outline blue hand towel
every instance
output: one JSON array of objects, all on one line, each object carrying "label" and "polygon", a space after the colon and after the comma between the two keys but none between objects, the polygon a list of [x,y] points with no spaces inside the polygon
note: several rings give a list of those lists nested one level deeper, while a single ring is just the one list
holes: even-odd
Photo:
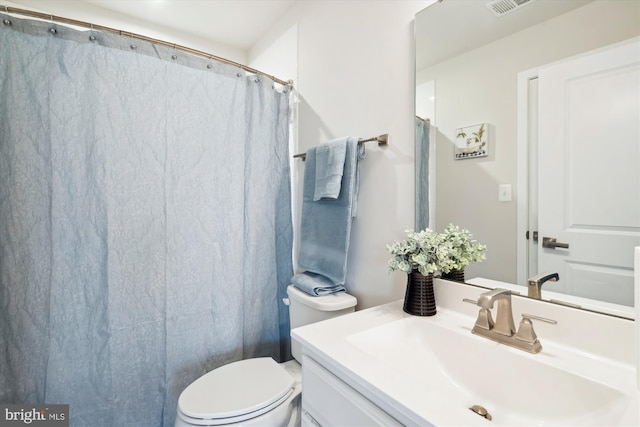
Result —
[{"label": "blue hand towel", "polygon": [[293,276],[291,280],[292,284],[297,288],[313,296],[319,296],[341,292],[346,292],[346,288],[341,285],[337,285],[327,278],[321,275],[310,272],[304,272]]},{"label": "blue hand towel", "polygon": [[334,140],[316,147],[316,163],[314,201],[322,199],[337,199],[340,193],[341,185],[345,162],[347,142],[348,138],[343,138]]},{"label": "blue hand towel", "polygon": [[301,216],[299,265],[301,269],[324,276],[335,285],[344,285],[346,276],[347,256],[349,247],[352,219],[355,214],[357,203],[358,177],[358,160],[364,157],[364,145],[358,145],[358,138],[349,137],[347,141],[345,160],[340,193],[337,199],[322,199],[314,202],[316,167],[316,152],[315,147],[307,150],[303,189],[303,203]]}]

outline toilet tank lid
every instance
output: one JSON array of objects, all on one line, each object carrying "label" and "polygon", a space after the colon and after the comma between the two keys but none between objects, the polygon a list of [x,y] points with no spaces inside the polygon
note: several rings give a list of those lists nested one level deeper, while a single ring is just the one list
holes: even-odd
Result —
[{"label": "toilet tank lid", "polygon": [[357,304],[357,299],[353,296],[344,292],[329,294],[321,296],[313,296],[302,291],[296,288],[292,285],[288,285],[287,291],[289,298],[312,308],[322,311],[335,311],[353,307]]}]

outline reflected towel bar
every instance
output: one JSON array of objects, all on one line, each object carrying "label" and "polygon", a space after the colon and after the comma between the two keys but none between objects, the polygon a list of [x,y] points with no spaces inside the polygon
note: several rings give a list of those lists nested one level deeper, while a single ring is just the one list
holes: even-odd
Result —
[{"label": "reflected towel bar", "polygon": [[[377,141],[379,146],[383,146],[388,145],[389,134],[384,134],[378,136],[366,139],[360,139],[357,144],[360,144],[373,141]],[[306,153],[299,153],[301,154],[297,154],[293,155],[293,158],[301,158],[304,162],[306,158]]]}]

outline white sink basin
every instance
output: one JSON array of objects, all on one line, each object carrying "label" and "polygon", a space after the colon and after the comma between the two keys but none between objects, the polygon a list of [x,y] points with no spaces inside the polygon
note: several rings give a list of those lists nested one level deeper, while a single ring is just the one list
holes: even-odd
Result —
[{"label": "white sink basin", "polygon": [[[380,363],[391,362],[397,375],[405,375],[415,384],[423,384],[425,392],[436,390],[438,395],[446,397],[442,404],[447,406],[450,413],[459,413],[461,423],[466,423],[470,406],[481,405],[492,417],[491,423],[473,414],[489,425],[618,425],[630,402],[631,397],[616,389],[574,372],[552,366],[555,358],[553,345],[547,346],[542,336],[543,353],[533,355],[471,334],[472,320],[453,312],[440,310],[436,316],[428,318],[406,317],[347,336],[345,340]],[[587,370],[596,368],[582,367]]]},{"label": "white sink basin", "polygon": [[[310,358],[402,425],[413,427],[438,426],[490,427],[497,426],[640,426],[640,389],[636,381],[636,324],[632,321],[524,298],[512,297],[514,318],[519,320],[522,313],[530,313],[556,320],[557,324],[536,323],[535,328],[543,348],[539,354],[531,354],[470,333],[479,309],[462,299],[477,299],[483,289],[436,279],[434,283],[438,305],[437,315],[430,317],[412,316],[403,312],[401,300],[292,330],[292,339],[301,345],[303,355]],[[491,422],[468,409],[475,405],[483,406],[492,417]]]}]

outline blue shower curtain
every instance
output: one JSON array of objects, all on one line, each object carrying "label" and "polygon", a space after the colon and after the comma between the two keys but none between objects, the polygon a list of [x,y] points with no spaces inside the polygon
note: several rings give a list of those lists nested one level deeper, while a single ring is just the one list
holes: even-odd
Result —
[{"label": "blue shower curtain", "polygon": [[173,426],[179,393],[198,376],[227,362],[255,356],[288,357],[288,313],[282,301],[292,270],[291,259],[292,236],[288,143],[288,94],[267,78],[248,75],[240,69],[123,36],[67,28],[1,14],[13,24],[0,27],[0,331],[0,403],[70,404],[71,426]]}]

